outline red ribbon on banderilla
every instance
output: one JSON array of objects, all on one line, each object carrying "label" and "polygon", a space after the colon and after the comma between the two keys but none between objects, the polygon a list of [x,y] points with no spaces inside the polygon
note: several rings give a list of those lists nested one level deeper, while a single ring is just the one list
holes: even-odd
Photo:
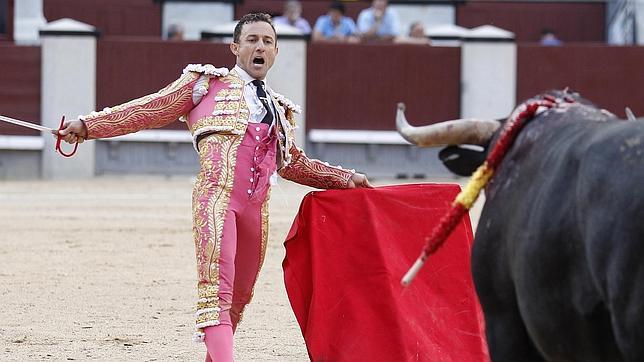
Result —
[{"label": "red ribbon on banderilla", "polygon": [[495,145],[483,164],[474,173],[466,186],[457,196],[446,215],[444,215],[426,239],[426,244],[416,261],[400,281],[404,286],[408,286],[422,267],[429,256],[438,250],[461,220],[473,205],[481,191],[491,178],[523,127],[534,117],[540,107],[552,108],[563,102],[572,103],[572,99],[559,100],[549,96],[544,96],[543,99],[524,103],[514,112],[515,116],[508,120],[498,141]]}]

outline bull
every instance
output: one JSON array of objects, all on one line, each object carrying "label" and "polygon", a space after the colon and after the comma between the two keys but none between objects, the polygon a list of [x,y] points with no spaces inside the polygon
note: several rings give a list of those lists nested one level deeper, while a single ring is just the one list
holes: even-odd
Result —
[{"label": "bull", "polygon": [[[574,102],[537,113],[519,134],[485,188],[486,199],[479,221],[471,256],[473,279],[485,318],[486,333],[491,359],[498,361],[644,361],[644,124],[643,120],[624,121],[573,93],[553,90],[548,96],[572,98]],[[502,122],[491,120],[456,120],[420,127],[409,126],[404,116],[404,106],[398,106],[397,129],[405,139],[421,147],[450,145],[439,153],[445,164],[459,174],[470,173],[485,159],[485,154],[498,140]],[[457,146],[473,143],[482,148],[474,151]]]}]

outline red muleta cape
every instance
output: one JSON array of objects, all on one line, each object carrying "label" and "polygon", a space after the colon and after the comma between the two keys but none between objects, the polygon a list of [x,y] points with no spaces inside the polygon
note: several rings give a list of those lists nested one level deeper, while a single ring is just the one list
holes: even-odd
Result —
[{"label": "red muleta cape", "polygon": [[489,361],[484,334],[483,318],[473,286],[470,268],[470,254],[473,237],[469,217],[464,218],[440,250],[431,256],[412,284],[404,289],[399,281],[416,259],[433,227],[445,213],[460,190],[459,186],[444,184],[412,184],[381,187],[373,189],[333,190],[309,193],[304,199],[285,242],[286,256],[283,265],[287,293],[304,337],[311,361]]}]

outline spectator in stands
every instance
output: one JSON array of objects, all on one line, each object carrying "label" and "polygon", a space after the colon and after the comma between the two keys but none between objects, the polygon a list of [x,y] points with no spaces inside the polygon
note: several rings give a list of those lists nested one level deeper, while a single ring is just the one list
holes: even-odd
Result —
[{"label": "spectator in stands", "polygon": [[312,37],[312,41],[352,42],[358,42],[357,31],[356,25],[352,19],[344,15],[345,13],[345,6],[341,3],[336,1],[332,3],[328,10],[326,15],[320,16],[316,22]]},{"label": "spectator in stands", "polygon": [[541,33],[540,44],[544,46],[558,46],[562,45],[562,41],[558,38],[556,34],[553,30],[545,28],[546,29],[543,29]]},{"label": "spectator in stands", "polygon": [[368,8],[361,11],[358,17],[357,26],[363,40],[393,40],[399,33],[399,21],[397,13],[388,6],[388,0],[373,0],[371,7]]},{"label": "spectator in stands", "polygon": [[184,39],[184,31],[183,27],[179,24],[172,24],[168,26],[167,35],[167,40],[179,40],[179,41]]},{"label": "spectator in stands", "polygon": [[304,34],[311,34],[311,28],[307,20],[301,17],[302,7],[300,2],[296,0],[290,0],[285,2],[284,6],[283,15],[275,18],[274,21],[275,24],[289,25],[297,28]]},{"label": "spectator in stands", "polygon": [[406,44],[410,44],[431,45],[431,41],[426,35],[424,26],[422,22],[416,21],[411,24],[408,36],[403,36],[395,38],[395,43]]}]

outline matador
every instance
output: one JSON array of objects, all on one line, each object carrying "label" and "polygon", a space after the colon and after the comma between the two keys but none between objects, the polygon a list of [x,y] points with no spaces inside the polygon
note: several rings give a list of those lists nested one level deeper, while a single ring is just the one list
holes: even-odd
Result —
[{"label": "matador", "polygon": [[294,142],[295,114],[300,112],[299,107],[269,87],[266,76],[278,52],[276,35],[270,16],[263,14],[248,14],[238,22],[230,48],[236,59],[236,66],[230,70],[209,65],[188,64],[180,78],[156,93],[67,122],[60,134],[69,142],[118,136],[146,129],[162,127],[178,119],[185,121],[200,159],[200,170],[194,185],[192,201],[193,229],[198,271],[196,321],[196,339],[205,340],[208,352],[206,361],[232,361],[233,334],[252,295],[254,286],[265,255],[268,232],[268,202],[271,176],[276,172],[283,178],[302,184],[323,189],[338,188],[371,187],[366,177],[362,174],[308,158]]}]

